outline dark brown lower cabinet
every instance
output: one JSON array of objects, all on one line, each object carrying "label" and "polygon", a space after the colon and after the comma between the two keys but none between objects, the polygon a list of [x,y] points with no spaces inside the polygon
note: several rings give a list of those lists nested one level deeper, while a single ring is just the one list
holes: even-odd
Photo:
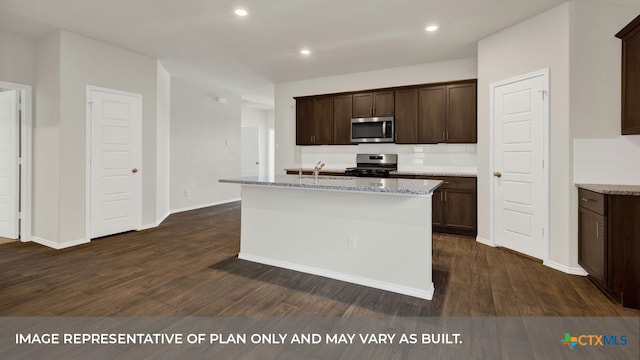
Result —
[{"label": "dark brown lower cabinet", "polygon": [[[439,180],[444,182],[434,193],[432,199],[432,226],[434,232],[471,236],[475,237],[477,234],[477,186],[475,177],[433,176],[416,175],[410,178],[420,179]],[[394,176],[402,178],[407,176],[399,175]]]},{"label": "dark brown lower cabinet", "polygon": [[[427,177],[431,179],[442,180],[443,184],[434,194],[432,198],[432,221],[433,231],[437,232],[471,236],[477,236],[477,209],[476,186],[476,178],[460,177]],[[421,179],[426,177],[418,176],[417,179]]]},{"label": "dark brown lower cabinet", "polygon": [[578,215],[580,244],[579,249],[579,263],[589,274],[594,282],[598,283],[601,286],[605,286],[607,271],[606,267],[607,263],[606,257],[607,253],[606,245],[607,241],[604,231],[606,227],[606,219],[602,214],[598,214],[580,206]]},{"label": "dark brown lower cabinet", "polygon": [[587,272],[591,281],[613,300],[629,308],[640,309],[640,196],[605,194],[579,188],[578,227],[578,262]]}]

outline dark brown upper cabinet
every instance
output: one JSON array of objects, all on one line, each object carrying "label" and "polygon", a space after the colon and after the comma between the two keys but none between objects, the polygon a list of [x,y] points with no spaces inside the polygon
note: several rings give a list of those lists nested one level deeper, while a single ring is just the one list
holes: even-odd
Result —
[{"label": "dark brown upper cabinet", "polygon": [[396,143],[404,143],[408,144],[415,143],[423,144],[436,143],[475,143],[477,139],[476,82],[472,80],[446,84],[441,84],[396,90],[396,107],[395,111]]},{"label": "dark brown upper cabinet", "polygon": [[445,83],[415,85],[375,90],[312,96],[296,97],[296,145],[350,145],[351,118],[363,117],[380,117],[395,116],[395,142],[401,144],[470,143],[475,143],[477,136],[476,100],[476,80],[463,80]]},{"label": "dark brown upper cabinet", "polygon": [[299,145],[325,145],[333,143],[333,96],[313,96],[315,97],[296,98],[296,143]]},{"label": "dark brown upper cabinet", "polygon": [[395,143],[405,143],[410,144],[418,142],[418,88],[409,88],[407,89],[400,89],[395,91]]},{"label": "dark brown upper cabinet", "polygon": [[296,98],[296,143],[299,145],[313,145],[313,139],[315,132],[315,123],[314,102],[314,98]]},{"label": "dark brown upper cabinet", "polygon": [[392,89],[387,91],[378,91],[353,94],[353,118],[370,117],[375,117],[394,116],[394,93]]},{"label": "dark brown upper cabinet", "polygon": [[447,85],[446,89],[447,93],[446,108],[446,142],[451,143],[477,143],[477,100],[476,81],[471,83],[467,83],[451,85]]},{"label": "dark brown upper cabinet", "polygon": [[431,86],[419,89],[418,132],[418,143],[437,143],[446,141],[446,86]]},{"label": "dark brown upper cabinet", "polygon": [[621,131],[622,135],[640,134],[640,36],[640,15],[615,35],[622,40],[622,100]]},{"label": "dark brown upper cabinet", "polygon": [[333,97],[333,126],[334,131],[333,144],[340,145],[350,145],[351,117],[352,119],[352,95],[340,95]]}]

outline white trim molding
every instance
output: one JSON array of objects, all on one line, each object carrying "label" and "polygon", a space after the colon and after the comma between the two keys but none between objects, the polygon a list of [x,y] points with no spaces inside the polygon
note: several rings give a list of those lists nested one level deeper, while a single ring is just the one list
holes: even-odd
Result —
[{"label": "white trim molding", "polygon": [[142,225],[141,227],[136,230],[137,231],[142,231],[158,227],[167,217],[171,215],[171,214],[172,213],[168,212],[159,219],[154,223]]},{"label": "white trim molding", "polygon": [[494,243],[487,239],[483,238],[479,236],[476,237],[476,242],[480,243],[487,246],[493,247],[497,247]]},{"label": "white trim molding", "polygon": [[589,274],[581,267],[569,267],[559,263],[549,260],[544,260],[543,265],[568,274],[575,275],[586,276]]},{"label": "white trim molding", "polygon": [[174,214],[178,213],[183,212],[200,209],[209,207],[214,206],[226,204],[236,202],[242,200],[239,198],[234,198],[232,199],[224,200],[222,201],[203,204],[202,204],[170,210],[170,214]]},{"label": "white trim molding", "polygon": [[61,243],[56,242],[35,236],[32,236],[32,241],[41,245],[58,250],[67,248],[88,243],[91,241],[88,239],[80,239],[72,241],[68,241]]},{"label": "white trim molding", "polygon": [[352,283],[402,294],[424,299],[432,300],[435,288],[432,282],[427,291],[423,290],[375,280],[363,277],[346,274],[317,268],[288,262],[244,253],[238,253],[238,259],[250,261],[277,267],[329,278]]}]

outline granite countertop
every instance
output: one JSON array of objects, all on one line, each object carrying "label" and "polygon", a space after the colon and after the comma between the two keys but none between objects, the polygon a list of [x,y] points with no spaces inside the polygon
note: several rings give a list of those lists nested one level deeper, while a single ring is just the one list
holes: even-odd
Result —
[{"label": "granite countertop", "polygon": [[[346,169],[345,168],[335,169],[328,168],[324,168],[320,170],[321,175],[323,173],[345,173]],[[297,173],[300,169],[304,172],[312,172],[315,170],[312,168],[285,168],[284,170],[285,172],[289,171],[293,171]]]},{"label": "granite countertop", "polygon": [[418,180],[412,179],[378,178],[335,176],[321,176],[316,179],[311,176],[285,175],[272,177],[246,177],[231,179],[220,179],[219,182],[224,183],[232,183],[246,185],[251,185],[281,187],[356,192],[387,193],[401,195],[420,196],[431,195],[435,189],[441,185],[443,181],[435,180]]},{"label": "granite countertop", "polygon": [[450,169],[444,168],[433,168],[435,169],[421,170],[398,170],[390,173],[392,174],[401,175],[406,175],[413,176],[411,175],[428,176],[443,176],[466,177],[477,177],[477,170],[473,169],[459,168],[461,169],[455,168]]},{"label": "granite countertop", "polygon": [[[446,176],[469,177],[477,177],[477,170],[466,168],[454,168],[450,169],[444,168],[433,168],[435,169],[423,170],[402,170],[392,171],[391,174],[413,176],[417,175],[424,176]],[[328,169],[324,168],[319,173],[344,173],[346,169]],[[300,168],[285,168],[284,172],[291,171],[298,172]],[[313,172],[313,168],[302,168],[303,171],[309,172]]]},{"label": "granite countertop", "polygon": [[640,185],[619,185],[597,184],[576,184],[577,187],[599,193],[603,194],[614,195],[619,195],[640,196]]}]

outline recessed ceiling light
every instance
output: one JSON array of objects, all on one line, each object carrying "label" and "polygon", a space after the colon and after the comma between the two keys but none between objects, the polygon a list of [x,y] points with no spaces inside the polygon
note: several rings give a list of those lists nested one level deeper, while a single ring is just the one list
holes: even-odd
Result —
[{"label": "recessed ceiling light", "polygon": [[425,28],[426,31],[431,32],[435,31],[439,28],[438,27],[437,25],[430,25]]},{"label": "recessed ceiling light", "polygon": [[234,13],[238,16],[239,16],[243,17],[248,15],[248,11],[244,9],[240,8],[239,8],[234,11]]},{"label": "recessed ceiling light", "polygon": [[310,55],[311,53],[311,51],[310,50],[305,48],[306,49],[303,49],[299,52],[303,55]]}]

